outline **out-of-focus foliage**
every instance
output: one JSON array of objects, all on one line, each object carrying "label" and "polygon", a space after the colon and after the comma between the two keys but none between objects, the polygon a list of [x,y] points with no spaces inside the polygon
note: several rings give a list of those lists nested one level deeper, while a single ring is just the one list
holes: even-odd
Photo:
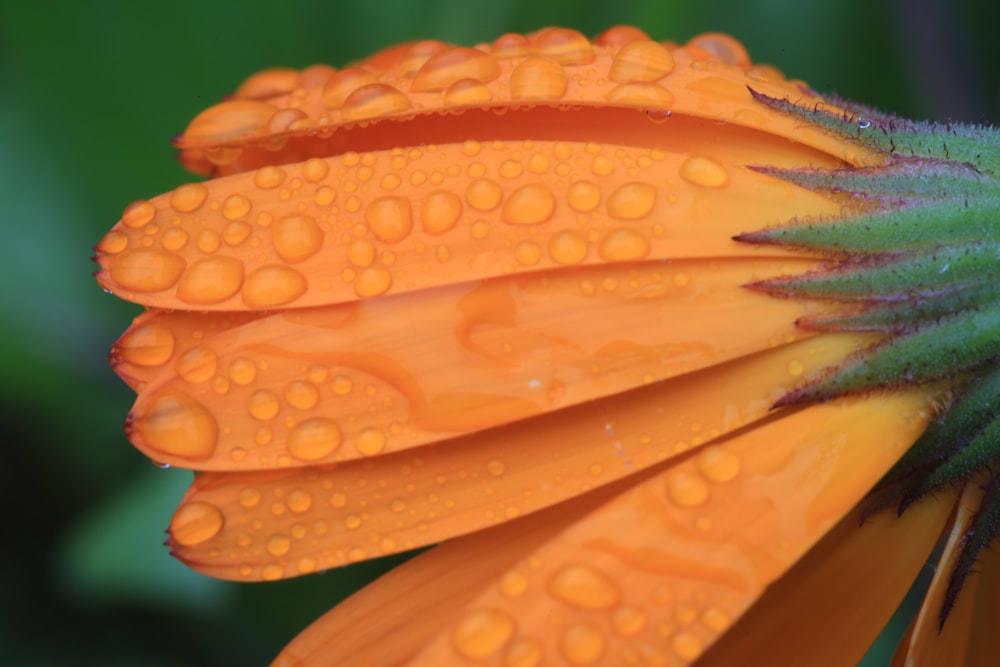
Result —
[{"label": "out-of-focus foliage", "polygon": [[[0,484],[6,521],[0,558],[0,637],[5,665],[209,665],[266,663],[297,630],[392,562],[367,564],[291,582],[241,586],[202,578],[172,561],[161,544],[162,530],[191,473],[158,470],[126,444],[121,425],[132,396],[106,366],[106,351],[137,310],[103,294],[90,277],[89,250],[132,199],[157,195],[191,178],[172,159],[169,140],[192,116],[260,68],[328,62],[337,66],[394,42],[422,38],[470,43],[550,25],[565,25],[591,35],[618,23],[635,23],[656,38],[681,41],[708,30],[730,32],[745,44],[755,61],[771,63],[816,88],[911,116],[983,121],[1000,119],[1000,45],[991,33],[998,20],[995,4],[984,0],[705,0],[698,2],[651,0],[494,0],[480,3],[455,0],[308,0],[280,3],[251,0],[63,3],[42,1],[5,3],[0,12],[0,201],[3,205],[0,251],[0,384],[4,431]],[[871,664],[885,664],[885,653],[871,656]]]}]

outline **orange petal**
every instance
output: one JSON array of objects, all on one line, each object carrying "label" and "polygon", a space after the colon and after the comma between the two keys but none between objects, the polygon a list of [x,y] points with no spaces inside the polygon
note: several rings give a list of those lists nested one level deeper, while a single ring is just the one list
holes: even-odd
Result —
[{"label": "orange petal", "polygon": [[[859,343],[854,336],[825,336],[821,339],[805,340],[604,399],[413,450],[345,463],[263,473],[203,473],[197,477],[183,504],[202,503],[218,508],[225,519],[216,532],[196,542],[174,540],[174,554],[196,569],[224,578],[241,580],[293,576],[429,544],[539,510],[678,455],[763,418],[775,400],[796,382],[850,353]],[[183,521],[173,524],[174,532],[184,532]]]},{"label": "orange petal", "polygon": [[977,572],[969,576],[943,628],[939,629],[939,620],[947,588],[966,533],[981,503],[984,493],[980,478],[967,482],[957,503],[950,531],[934,575],[919,612],[894,658],[894,665],[908,666],[952,664],[959,665],[992,665],[996,663],[996,614],[1000,609],[997,568],[1000,562],[994,551],[986,551],[977,566]]},{"label": "orange petal", "polygon": [[[732,242],[732,236],[800,216],[839,216],[842,203],[823,195],[803,190],[743,166],[762,161],[770,165],[837,164],[834,160],[799,145],[735,128],[701,127],[704,121],[677,119],[668,139],[669,151],[625,144],[518,140],[434,145],[310,160],[183,186],[148,202],[135,202],[98,247],[99,282],[120,297],[161,309],[242,310],[325,305],[510,274],[653,259],[744,257],[778,253]],[[529,126],[512,125],[514,137],[533,134]]]},{"label": "orange petal", "polygon": [[[642,476],[627,490],[576,522],[570,515],[563,528],[511,566],[509,557],[477,569],[476,575],[454,572],[462,610],[459,616],[443,615],[437,635],[411,664],[448,665],[466,658],[481,664],[506,664],[520,656],[537,656],[536,664],[624,664],[641,660],[691,664],[836,522],[840,520],[921,431],[928,417],[923,394],[910,394],[824,404],[785,415],[709,447],[653,475]],[[348,631],[345,615],[333,612],[307,633],[316,663],[343,663],[335,638]],[[491,548],[488,531],[451,544],[474,563]],[[376,593],[382,600],[410,577],[404,572]],[[467,576],[482,590],[473,600],[464,584]],[[356,609],[366,609],[364,590],[352,602]],[[284,655],[301,656],[304,652],[293,642]],[[373,619],[369,627],[375,634],[389,630]],[[426,641],[431,629],[421,622],[420,641]],[[524,522],[529,531],[545,512]],[[490,571],[490,584],[482,585],[482,570]],[[320,638],[330,640],[319,655],[317,645]],[[498,530],[512,530],[519,522]]]},{"label": "orange petal", "polygon": [[[725,667],[738,664],[761,665],[858,664],[898,606],[927,560],[950,514],[952,503],[944,498],[916,504],[899,519],[892,513],[883,512],[859,528],[857,512],[852,511],[788,572],[769,589],[746,614],[698,663],[699,667]],[[965,664],[958,660],[920,664]]]},{"label": "orange petal", "polygon": [[[117,371],[141,389],[130,418],[132,442],[157,461],[202,469],[250,470],[347,460],[397,451],[556,410],[731,360],[800,337],[793,322],[807,312],[800,302],[773,298],[739,287],[758,278],[812,266],[805,260],[724,259],[714,263],[678,260],[667,267],[653,262],[577,268],[550,274],[528,274],[386,298],[271,315],[196,314],[180,311],[142,317],[118,344],[112,358]],[[210,412],[218,426],[218,439],[209,456],[192,461],[177,452],[154,447],[153,439],[162,426],[173,427],[177,415],[156,410],[164,396],[177,396]],[[307,435],[321,422],[338,435],[324,446]]]},{"label": "orange petal", "polygon": [[[242,86],[235,99],[222,102],[199,115],[177,141],[182,161],[197,172],[220,175],[341,153],[411,145],[413,135],[428,143],[449,143],[470,138],[511,139],[510,127],[518,127],[516,136],[583,142],[598,135],[606,141],[641,146],[669,132],[685,117],[726,122],[729,128],[715,124],[711,132],[722,135],[738,128],[788,138],[850,162],[873,158],[868,152],[753,103],[747,88],[807,106],[821,105],[835,112],[841,111],[799,83],[786,81],[775,70],[750,66],[745,50],[731,39],[713,33],[694,38],[687,47],[677,48],[620,32],[591,44],[576,31],[553,28],[526,37],[510,35],[474,49],[427,41],[392,48],[343,71],[311,66],[295,81],[288,70],[274,70],[255,75]],[[517,113],[516,124],[492,111]],[[532,121],[545,121],[544,133],[532,131]]]}]

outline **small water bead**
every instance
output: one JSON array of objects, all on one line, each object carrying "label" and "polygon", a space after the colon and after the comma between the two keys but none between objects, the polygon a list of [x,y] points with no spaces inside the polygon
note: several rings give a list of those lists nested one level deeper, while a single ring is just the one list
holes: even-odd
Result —
[{"label": "small water bead", "polygon": [[359,516],[351,514],[353,515],[347,515],[344,520],[344,526],[349,530],[355,530],[359,528],[362,524],[362,520]]},{"label": "small water bead", "polygon": [[280,167],[271,165],[267,165],[258,169],[255,173],[254,178],[254,183],[258,188],[265,189],[272,189],[276,188],[282,184],[286,177],[286,172]]},{"label": "small water bead", "polygon": [[450,638],[454,648],[461,656],[470,660],[483,660],[497,653],[513,636],[515,628],[514,620],[503,611],[488,608],[470,611],[453,627]]},{"label": "small water bead", "polygon": [[480,211],[489,211],[495,209],[501,202],[503,195],[503,190],[499,184],[490,179],[478,179],[469,183],[466,190],[465,198],[469,205],[473,208]]},{"label": "small water bead", "polygon": [[618,86],[610,91],[607,96],[607,100],[615,104],[642,107],[649,119],[655,122],[665,122],[671,115],[670,106],[674,104],[675,98],[668,90],[656,84],[648,83],[631,83]]},{"label": "small water bead", "polygon": [[716,632],[721,633],[727,630],[732,623],[729,616],[721,610],[715,607],[710,607],[701,614],[701,622],[708,628]]},{"label": "small water bead", "polygon": [[568,202],[573,209],[579,212],[584,213],[590,212],[598,206],[601,197],[600,188],[591,181],[582,180],[574,183],[570,187],[567,194]]},{"label": "small water bead", "polygon": [[670,644],[673,651],[682,659],[688,661],[692,661],[700,657],[704,649],[702,642],[696,635],[686,631],[680,631],[671,640]]},{"label": "small water bead", "polygon": [[641,632],[646,625],[647,619],[647,615],[642,609],[628,605],[623,605],[614,611],[612,615],[612,626],[617,633],[623,636],[631,636]]},{"label": "small water bead", "polygon": [[289,494],[287,500],[287,505],[292,512],[301,514],[306,512],[312,507],[312,497],[310,493],[300,489],[296,489]]},{"label": "small water bead", "polygon": [[304,276],[293,269],[282,265],[267,265],[256,269],[247,276],[242,291],[242,297],[245,304],[252,308],[268,308],[284,305],[293,301],[305,293],[308,285]]},{"label": "small water bead", "polygon": [[231,380],[238,385],[245,386],[250,384],[255,380],[257,372],[257,368],[253,361],[245,358],[238,358],[231,363],[229,367],[228,373]]},{"label": "small water bead", "polygon": [[443,96],[445,104],[449,106],[453,106],[480,105],[489,102],[493,99],[493,95],[489,87],[478,81],[467,79],[457,81],[448,87]]},{"label": "small water bead", "polygon": [[228,220],[233,221],[243,217],[249,213],[251,209],[251,201],[246,197],[239,194],[235,194],[229,196],[224,200],[221,211],[224,218]]},{"label": "small water bead", "polygon": [[538,224],[551,218],[555,210],[556,202],[555,197],[550,188],[537,184],[527,184],[514,191],[504,203],[502,211],[503,220],[509,224],[520,225]]},{"label": "small water bead", "polygon": [[339,427],[334,421],[324,418],[314,418],[303,422],[294,427],[289,434],[287,447],[290,454],[301,461],[315,461],[327,457],[338,448],[343,438]]},{"label": "small water bead", "polygon": [[315,254],[323,246],[324,234],[312,216],[299,214],[283,216],[273,224],[271,231],[271,240],[276,252],[284,261],[292,263],[299,262]]},{"label": "small water bead", "polygon": [[174,456],[192,459],[202,459],[209,458],[216,448],[218,437],[218,426],[212,414],[198,403],[189,397],[179,393],[168,392],[159,395],[143,407],[133,423],[139,442],[155,450]]},{"label": "small water bead", "polygon": [[529,241],[520,241],[514,249],[515,258],[522,266],[534,266],[540,261],[542,252],[541,248],[536,243]]},{"label": "small water bead", "polygon": [[284,575],[284,568],[280,565],[274,564],[270,564],[261,568],[260,573],[261,579],[265,581],[275,581],[281,579]]},{"label": "small water bead", "polygon": [[175,362],[175,368],[179,376],[189,383],[201,383],[210,379],[215,375],[217,368],[217,356],[213,351],[202,347],[194,347],[181,354]]},{"label": "small water bead", "polygon": [[571,230],[563,230],[553,235],[548,244],[548,255],[557,263],[565,265],[579,264],[586,258],[587,250],[587,243],[585,238],[578,232]]},{"label": "small water bead", "polygon": [[274,418],[280,410],[280,403],[278,397],[272,392],[268,390],[260,390],[253,393],[250,398],[248,404],[248,410],[253,417],[259,420],[265,421]]},{"label": "small water bead", "polygon": [[411,90],[416,92],[441,91],[462,80],[470,80],[482,83],[491,81],[499,77],[500,69],[495,59],[488,54],[473,48],[458,47],[448,49],[433,56],[424,63],[414,77]]},{"label": "small water bead", "polygon": [[262,494],[257,488],[251,487],[246,487],[241,490],[238,496],[238,501],[241,506],[247,509],[250,509],[257,506],[261,500]]},{"label": "small water bead", "polygon": [[128,205],[122,214],[121,223],[125,226],[137,230],[153,220],[156,214],[156,207],[150,202],[146,200],[138,200]]},{"label": "small water bead", "polygon": [[794,377],[798,377],[802,375],[805,370],[805,365],[799,360],[795,359],[788,362],[787,367],[788,373]]},{"label": "small water bead", "polygon": [[353,91],[345,100],[342,109],[344,120],[357,120],[367,118],[372,118],[404,111],[410,108],[411,104],[407,96],[398,90],[388,85],[380,83],[372,83],[361,87]]},{"label": "small water bead", "polygon": [[198,209],[206,200],[208,193],[206,186],[200,183],[192,183],[179,186],[171,193],[170,200],[171,207],[179,212],[186,213],[191,213]]},{"label": "small water bead", "polygon": [[174,251],[182,249],[187,243],[189,239],[189,235],[186,230],[176,227],[171,227],[165,231],[160,240],[161,245],[166,249]]},{"label": "small water bead", "polygon": [[166,363],[173,354],[175,343],[175,337],[172,330],[165,326],[157,324],[147,324],[130,330],[116,343],[115,350],[124,361],[138,366],[153,367],[160,366]]},{"label": "small water bead", "polygon": [[367,206],[365,214],[366,220],[372,231],[379,240],[389,243],[399,242],[408,236],[412,230],[412,214],[409,199],[401,197],[388,196],[376,199]]},{"label": "small water bead", "polygon": [[598,251],[599,256],[606,261],[630,261],[644,258],[650,253],[650,244],[644,236],[635,230],[627,228],[618,228],[606,236],[600,244]]},{"label": "small water bead", "polygon": [[376,455],[384,449],[386,442],[386,438],[383,432],[374,428],[365,428],[358,434],[356,444],[358,451],[362,454],[368,456]]},{"label": "small water bead", "polygon": [[361,297],[372,297],[380,295],[388,291],[392,284],[392,277],[388,270],[380,267],[367,267],[360,271],[357,275],[354,281],[355,293]]},{"label": "small water bead", "polygon": [[610,67],[608,76],[613,81],[624,83],[647,82],[653,82],[671,73],[675,67],[674,58],[668,49],[658,42],[644,40],[630,42],[620,49]]},{"label": "small water bead", "polygon": [[600,177],[609,176],[614,170],[614,163],[610,158],[604,155],[597,155],[591,160],[590,167],[592,173]]},{"label": "small water bead", "polygon": [[198,234],[196,244],[198,250],[205,254],[211,254],[217,251],[221,246],[221,240],[219,234],[211,229],[203,229]]},{"label": "small water bead", "polygon": [[569,564],[556,571],[547,582],[547,589],[550,594],[562,601],[582,609],[594,610],[611,608],[617,604],[620,598],[620,591],[616,583],[605,574],[589,566],[581,564]]},{"label": "small water bead", "polygon": [[331,387],[336,395],[345,395],[349,393],[353,390],[353,381],[348,376],[338,375],[332,379]]},{"label": "small water bead", "polygon": [[668,471],[665,482],[667,497],[677,506],[683,508],[691,508],[701,506],[709,500],[710,490],[707,482],[694,472],[682,469]]},{"label": "small water bead", "polygon": [[728,449],[720,446],[713,445],[704,448],[698,455],[696,459],[696,464],[699,471],[704,477],[713,482],[722,483],[731,481],[739,475],[741,465],[739,457]]},{"label": "small water bead", "polygon": [[131,249],[116,255],[110,262],[110,278],[126,289],[142,293],[161,291],[173,286],[180,278],[186,266],[185,260],[181,257],[165,250],[155,249]]},{"label": "small water bead", "polygon": [[315,572],[317,568],[317,563],[315,559],[311,557],[302,557],[297,561],[296,566],[299,573],[304,574],[309,574]]},{"label": "small water bead", "polygon": [[222,238],[228,246],[236,246],[242,243],[249,237],[252,232],[252,227],[247,223],[243,221],[234,221],[227,224],[224,228],[222,234]]},{"label": "small water bead", "polygon": [[[104,253],[111,254],[116,254],[122,252],[128,247],[129,239],[127,235],[113,229],[104,236],[98,245],[97,249]],[[175,250],[178,248],[169,248]]]},{"label": "small water bead", "polygon": [[506,469],[504,465],[501,461],[495,459],[491,460],[487,463],[487,470],[490,475],[494,477],[500,477],[505,473]]},{"label": "small water bead", "polygon": [[174,515],[170,524],[170,532],[172,540],[183,546],[194,546],[205,542],[213,538],[221,532],[225,522],[222,512],[215,506],[206,502],[195,501],[183,504]]},{"label": "small water bead", "polygon": [[312,383],[304,381],[294,381],[285,387],[284,394],[286,401],[293,407],[302,410],[309,410],[317,405],[319,398],[319,391]]},{"label": "small water bead", "polygon": [[680,166],[679,173],[682,178],[695,185],[711,188],[718,188],[725,187],[729,182],[729,177],[724,167],[714,160],[707,157],[696,156],[686,159]]},{"label": "small water bead", "polygon": [[590,665],[598,662],[603,657],[606,647],[606,641],[602,630],[597,626],[591,623],[578,623],[568,627],[561,636],[559,642],[560,651],[564,658],[572,665]]},{"label": "small water bead", "polygon": [[553,59],[544,57],[531,57],[517,65],[511,73],[509,84],[512,100],[549,100],[562,98],[566,94],[568,86],[566,74],[561,65]]},{"label": "small water bead", "polygon": [[562,28],[547,28],[538,32],[531,41],[532,50],[541,55],[551,58],[556,62],[562,65],[583,65],[591,63],[595,58],[591,42],[581,33],[572,29]]},{"label": "small water bead", "polygon": [[288,553],[291,547],[291,541],[287,536],[278,534],[271,537],[266,544],[266,550],[273,556],[279,557]]},{"label": "small water bead", "polygon": [[542,660],[544,653],[543,645],[538,641],[530,638],[516,638],[510,645],[504,655],[504,667],[537,667],[542,664]]},{"label": "small water bead", "polygon": [[443,234],[453,228],[461,217],[463,207],[461,199],[452,192],[444,190],[437,190],[426,195],[421,202],[421,224],[425,232],[435,235]]},{"label": "small water bead", "polygon": [[499,587],[502,593],[507,596],[513,598],[519,597],[526,592],[528,585],[528,578],[521,573],[515,570],[511,570],[503,575],[499,583]]},{"label": "small water bead", "polygon": [[181,278],[177,290],[177,297],[189,304],[202,305],[216,304],[226,300],[238,293],[243,285],[243,264],[235,258],[219,256],[200,260],[190,265]]},{"label": "small water bead", "polygon": [[615,189],[608,198],[607,207],[609,215],[624,220],[637,220],[647,217],[652,210],[656,201],[656,189],[651,184],[643,182],[630,182],[622,185]]},{"label": "small water bead", "polygon": [[270,443],[273,438],[273,432],[269,427],[262,426],[255,431],[254,440],[259,446],[264,446]]}]

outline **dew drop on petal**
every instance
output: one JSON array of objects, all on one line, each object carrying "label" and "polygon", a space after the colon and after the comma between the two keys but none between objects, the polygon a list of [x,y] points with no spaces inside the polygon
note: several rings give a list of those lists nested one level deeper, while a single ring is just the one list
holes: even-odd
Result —
[{"label": "dew drop on petal", "polygon": [[620,596],[620,590],[615,582],[603,573],[589,566],[581,564],[569,564],[556,571],[547,582],[547,590],[553,597],[579,608],[593,610],[610,608],[617,604]]},{"label": "dew drop on petal", "polygon": [[503,667],[537,667],[542,664],[542,660],[544,652],[542,644],[537,640],[530,638],[518,638],[512,642],[505,653]]},{"label": "dew drop on petal", "polygon": [[306,292],[307,282],[304,276],[293,269],[282,265],[268,265],[256,269],[247,276],[242,292],[243,301],[252,308],[267,308],[283,305],[293,301]]},{"label": "dew drop on petal", "polygon": [[116,350],[123,360],[134,365],[152,367],[163,365],[172,357],[175,344],[175,338],[173,332],[166,326],[155,324],[148,324],[128,331],[117,343]]},{"label": "dew drop on petal", "polygon": [[189,267],[180,280],[177,290],[177,297],[188,303],[196,305],[220,303],[238,293],[243,284],[243,264],[239,260],[229,257],[213,257],[200,260]]},{"label": "dew drop on petal", "polygon": [[152,292],[164,290],[174,285],[183,273],[186,263],[183,258],[168,251],[153,248],[127,250],[113,257],[110,264],[110,277],[124,288],[138,292]]},{"label": "dew drop on petal", "polygon": [[210,457],[216,448],[218,436],[218,426],[212,414],[193,399],[178,393],[164,393],[152,400],[134,422],[135,432],[140,442],[153,449],[170,455],[193,459],[202,459]]},{"label": "dew drop on petal", "polygon": [[508,597],[515,598],[524,594],[528,586],[528,580],[525,575],[515,570],[513,570],[504,574],[501,578],[499,583],[499,587],[502,593]]},{"label": "dew drop on petal", "polygon": [[647,239],[640,233],[632,229],[621,227],[613,231],[602,240],[598,249],[598,253],[601,258],[609,262],[630,261],[644,258],[650,253],[650,245]]},{"label": "dew drop on petal", "polygon": [[641,631],[645,626],[647,621],[647,615],[642,609],[629,605],[624,605],[615,610],[612,616],[612,626],[617,633],[624,636],[629,636],[634,635]]},{"label": "dew drop on petal", "polygon": [[729,450],[720,446],[713,445],[704,448],[698,455],[696,459],[696,464],[699,471],[704,477],[713,482],[722,483],[731,481],[738,476],[741,468],[740,460],[738,456]]},{"label": "dew drop on petal", "polygon": [[284,261],[293,263],[301,261],[313,255],[320,250],[324,239],[324,233],[319,227],[312,216],[299,214],[283,216],[273,224],[271,231],[272,243],[277,253]]},{"label": "dew drop on petal", "polygon": [[506,223],[514,225],[529,225],[544,222],[550,218],[555,210],[556,201],[552,191],[546,186],[532,183],[521,187],[514,191],[503,204],[502,217]]},{"label": "dew drop on petal", "polygon": [[442,190],[429,193],[423,200],[421,204],[421,223],[425,232],[436,235],[445,233],[454,227],[460,218],[462,211],[462,203],[460,198],[452,192]]},{"label": "dew drop on petal", "polygon": [[282,556],[288,553],[291,547],[291,540],[285,535],[278,534],[271,537],[266,544],[266,548],[269,554],[273,556]]},{"label": "dew drop on petal", "polygon": [[316,387],[311,382],[303,381],[294,381],[285,388],[284,395],[287,402],[293,407],[302,410],[307,410],[315,407],[319,399],[319,393]]},{"label": "dew drop on petal", "polygon": [[710,494],[709,485],[698,474],[684,469],[670,470],[667,474],[665,483],[667,496],[674,504],[682,508],[691,508],[700,506],[708,501]]},{"label": "dew drop on petal", "polygon": [[238,496],[238,501],[241,506],[248,509],[252,508],[258,505],[262,497],[261,493],[257,488],[251,487],[246,487],[241,490]]},{"label": "dew drop on petal", "polygon": [[334,421],[324,418],[314,418],[301,423],[292,430],[288,437],[288,450],[291,455],[302,461],[314,461],[328,456],[339,447],[342,437],[340,429]]},{"label": "dew drop on petal", "polygon": [[590,665],[599,661],[604,656],[606,640],[600,628],[591,623],[579,623],[570,626],[564,631],[559,641],[560,651],[566,661],[573,665]]},{"label": "dew drop on petal", "polygon": [[466,614],[454,627],[451,633],[452,645],[462,657],[472,660],[483,660],[497,653],[511,638],[515,629],[515,624],[512,618],[502,611],[493,609],[479,609]]},{"label": "dew drop on petal", "polygon": [[579,264],[585,259],[587,252],[587,241],[580,233],[573,230],[563,230],[553,235],[548,244],[548,252],[553,261],[563,265]]},{"label": "dew drop on petal", "polygon": [[699,657],[703,651],[703,645],[700,639],[692,633],[685,631],[680,631],[670,640],[670,645],[674,652],[681,658],[686,661],[692,661]]},{"label": "dew drop on petal", "polygon": [[206,502],[196,501],[183,504],[174,515],[170,524],[170,533],[174,541],[183,546],[194,546],[205,542],[213,538],[220,533],[224,525],[224,518],[220,510],[215,506]]},{"label": "dew drop on petal", "polygon": [[213,351],[196,345],[179,356],[175,363],[175,368],[179,376],[189,383],[199,383],[207,381],[214,376],[217,369],[217,356]]},{"label": "dew drop on petal", "polygon": [[712,188],[720,188],[726,186],[729,182],[729,177],[724,167],[717,162],[707,157],[696,156],[686,159],[680,166],[679,173],[682,178],[695,185]]},{"label": "dew drop on petal", "polygon": [[248,409],[251,415],[255,418],[262,421],[274,418],[278,413],[280,409],[280,403],[278,397],[272,392],[268,390],[259,390],[251,395],[248,404]]},{"label": "dew drop on petal", "polygon": [[359,452],[364,455],[369,456],[375,455],[379,453],[384,449],[386,442],[386,438],[384,434],[381,430],[373,428],[365,428],[358,434],[356,446]]},{"label": "dew drop on petal", "polygon": [[123,212],[121,222],[127,227],[134,229],[140,228],[152,221],[156,214],[156,207],[151,202],[144,200],[137,200],[129,205]]},{"label": "dew drop on petal", "polygon": [[408,236],[412,229],[412,214],[409,200],[402,197],[388,196],[376,199],[370,203],[366,209],[365,216],[372,231],[379,240],[389,243],[399,242]]}]

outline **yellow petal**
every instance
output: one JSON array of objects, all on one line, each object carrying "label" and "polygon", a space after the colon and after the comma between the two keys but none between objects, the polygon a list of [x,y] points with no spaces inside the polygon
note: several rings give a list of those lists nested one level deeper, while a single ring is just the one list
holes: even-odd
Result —
[{"label": "yellow petal", "polygon": [[[550,529],[550,538],[502,572],[495,562],[491,582],[471,601],[465,588],[454,606],[462,603],[461,615],[443,619],[437,635],[411,664],[448,665],[462,657],[495,662],[537,652],[538,664],[623,664],[642,659],[691,664],[837,521],[841,518],[917,436],[927,420],[924,395],[914,394],[840,402],[814,407],[776,419],[707,448],[657,473],[639,477],[631,488],[558,532]],[[334,613],[317,629],[306,631],[313,642],[347,633],[344,616]],[[475,534],[451,545],[472,561],[479,560],[482,535]],[[340,663],[335,640],[317,662]],[[352,603],[364,609],[364,591]],[[301,654],[294,642],[285,655]],[[482,570],[477,569],[475,586],[481,586]],[[421,641],[427,637],[429,628],[422,624]],[[374,631],[386,630],[372,620]]]},{"label": "yellow petal", "polygon": [[[219,577],[241,580],[286,577],[434,543],[542,509],[684,453],[765,417],[774,401],[798,381],[849,353],[859,344],[855,336],[832,336],[802,341],[604,399],[600,404],[583,404],[494,429],[408,451],[339,464],[261,473],[203,473],[197,477],[177,516],[189,502],[216,506],[226,519],[217,532],[196,543],[174,541],[174,553],[194,568]],[[183,532],[183,524],[174,524],[174,532]],[[882,400],[874,400],[872,410],[877,410]]]},{"label": "yellow petal", "polygon": [[[112,364],[140,393],[130,416],[132,442],[156,461],[205,470],[252,470],[350,460],[399,451],[575,405],[738,358],[801,337],[793,322],[808,311],[800,302],[772,298],[740,287],[758,278],[811,266],[806,260],[757,260],[732,258],[716,262],[678,261],[666,266],[648,262],[571,269],[553,274],[528,274],[364,302],[267,315],[159,313],[141,318],[116,346]],[[211,414],[219,428],[211,455],[193,461],[180,452],[154,447],[156,432],[175,423],[176,415],[157,410],[163,396],[179,394]],[[336,438],[320,442],[318,424],[323,424]],[[162,353],[167,338],[172,341],[173,353]],[[790,374],[806,370],[792,365]]]}]

